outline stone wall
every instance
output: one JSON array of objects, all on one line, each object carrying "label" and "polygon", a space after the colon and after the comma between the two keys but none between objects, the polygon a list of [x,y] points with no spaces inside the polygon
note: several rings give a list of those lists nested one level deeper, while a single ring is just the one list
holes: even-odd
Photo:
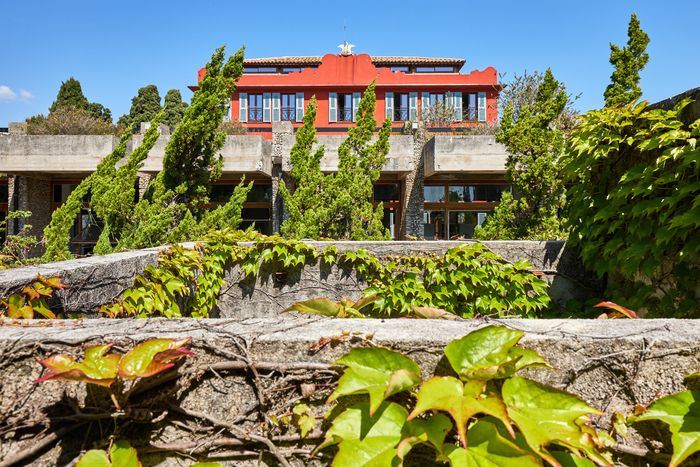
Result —
[{"label": "stone wall", "polygon": [[[121,432],[141,448],[144,465],[184,466],[201,457],[200,451],[212,449],[209,460],[218,460],[227,465],[280,465],[265,445],[250,438],[260,434],[260,427],[271,427],[265,420],[285,415],[298,400],[307,403],[321,416],[336,377],[329,365],[351,348],[372,343],[406,353],[420,365],[424,380],[434,373],[446,344],[486,324],[498,324],[525,331],[522,344],[543,354],[554,370],[528,370],[527,376],[577,395],[606,414],[593,420],[597,426],[608,429],[613,412],[630,413],[635,405],[646,405],[657,397],[683,390],[683,376],[700,368],[700,322],[688,320],[577,320],[427,321],[419,320],[348,320],[313,317],[304,319],[289,316],[240,320],[109,320],[0,322],[0,428],[0,464],[30,448],[36,452],[22,463],[40,466],[69,464],[114,422],[108,419],[101,429],[98,422],[82,423],[78,432],[66,433],[70,417],[86,420],[85,405],[109,410],[110,401],[104,390],[93,386],[89,392],[79,383],[48,382],[37,385],[31,383],[43,373],[36,359],[61,352],[79,356],[86,345],[113,343],[116,350],[125,351],[147,338],[192,338],[193,357],[187,358],[174,375],[179,378],[160,378],[158,383],[133,392],[132,402],[141,408],[142,417],[157,418],[155,424],[131,423]],[[273,430],[269,438],[294,466],[330,464],[328,458],[308,458],[308,454],[322,433],[314,431],[306,442],[293,441],[294,431]],[[31,426],[45,422],[49,433],[56,433],[63,439],[40,448],[46,434]],[[319,346],[320,341],[336,335],[335,345]],[[624,443],[639,446],[639,438],[633,433]],[[623,457],[618,465],[638,465]]]}]

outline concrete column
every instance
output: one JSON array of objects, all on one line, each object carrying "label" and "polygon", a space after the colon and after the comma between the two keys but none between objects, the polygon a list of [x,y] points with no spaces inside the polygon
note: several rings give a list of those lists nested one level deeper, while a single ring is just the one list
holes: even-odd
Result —
[{"label": "concrete column", "polygon": [[402,239],[409,237],[423,238],[423,234],[424,178],[424,160],[423,153],[426,140],[426,134],[420,122],[419,127],[413,134],[414,142],[414,171],[410,173],[405,177],[404,181],[403,214],[401,218],[400,237]]},{"label": "concrete column", "polygon": [[[284,143],[287,138],[294,135],[294,130],[291,122],[285,121],[280,122],[273,122],[272,127],[272,224],[273,232],[278,232],[283,221],[286,216],[285,213],[283,201],[279,193],[279,181],[284,175],[282,171],[283,159],[289,159],[290,155],[284,151],[285,144]],[[284,181],[288,183],[288,176]]]}]

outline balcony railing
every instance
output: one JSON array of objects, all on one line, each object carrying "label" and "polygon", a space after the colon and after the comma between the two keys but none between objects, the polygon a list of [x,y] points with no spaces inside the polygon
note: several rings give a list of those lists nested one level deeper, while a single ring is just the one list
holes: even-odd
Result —
[{"label": "balcony railing", "polygon": [[349,122],[353,121],[352,109],[347,109],[339,108],[338,111],[338,121],[341,122]]},{"label": "balcony railing", "polygon": [[261,107],[250,107],[248,111],[248,121],[251,122],[262,122],[263,120],[263,108]]},{"label": "balcony railing", "polygon": [[284,121],[295,121],[296,119],[296,111],[295,107],[282,107],[281,110],[281,120]]},{"label": "balcony railing", "polygon": [[410,109],[407,107],[401,107],[399,108],[395,108],[393,112],[393,120],[396,121],[406,121],[410,120]]}]

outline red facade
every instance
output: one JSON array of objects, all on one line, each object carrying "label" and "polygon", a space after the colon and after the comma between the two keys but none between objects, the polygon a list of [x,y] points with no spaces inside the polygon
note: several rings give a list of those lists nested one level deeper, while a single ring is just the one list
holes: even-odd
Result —
[{"label": "red facade", "polygon": [[[232,95],[230,119],[239,121],[251,132],[270,138],[272,121],[289,120],[296,127],[300,126],[302,114],[312,96],[316,96],[318,107],[316,126],[319,134],[344,134],[353,123],[354,115],[360,95],[371,81],[375,80],[377,101],[375,116],[379,125],[386,118],[392,118],[395,131],[400,131],[408,121],[431,121],[430,112],[449,106],[447,122],[442,116],[437,123],[433,117],[432,125],[450,128],[454,131],[476,125],[495,125],[497,121],[497,98],[502,86],[498,85],[496,68],[491,67],[466,74],[458,73],[464,60],[454,59],[435,59],[416,57],[371,57],[365,54],[353,55],[327,55],[320,57],[287,57],[245,60],[245,73],[238,82],[237,92]],[[201,69],[197,78],[201,79],[206,69]]]}]

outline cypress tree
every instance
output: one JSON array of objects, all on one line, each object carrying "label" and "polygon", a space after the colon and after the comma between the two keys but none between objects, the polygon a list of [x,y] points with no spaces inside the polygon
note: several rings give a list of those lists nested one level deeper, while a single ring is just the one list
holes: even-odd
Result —
[{"label": "cypress tree", "polygon": [[374,81],[364,91],[359,104],[355,126],[348,131],[348,136],[338,148],[339,164],[337,173],[329,178],[326,193],[326,219],[321,221],[321,236],[334,239],[359,240],[388,239],[389,232],[382,224],[383,214],[383,207],[381,203],[375,208],[372,204],[374,183],[379,179],[380,172],[389,150],[389,137],[391,130],[391,121],[385,120],[374,143],[370,143],[375,131],[377,123],[374,116],[376,102]]},{"label": "cypress tree", "polygon": [[645,51],[650,40],[648,35],[641,28],[637,15],[632,13],[628,27],[628,38],[627,45],[621,49],[616,44],[610,43],[610,62],[615,68],[611,76],[611,83],[607,87],[604,94],[606,107],[624,105],[634,102],[641,97],[642,93],[639,83],[640,79],[639,73],[646,65],[650,57]]},{"label": "cypress tree", "polygon": [[120,125],[131,126],[137,126],[142,122],[150,122],[161,109],[161,99],[157,87],[152,84],[139,88],[137,95],[133,97],[129,113],[128,115],[123,115],[118,122]]},{"label": "cypress tree", "polygon": [[173,128],[179,124],[183,117],[188,104],[182,101],[180,90],[174,89],[170,89],[166,94],[164,101],[164,110],[165,112],[163,120],[163,124]]},{"label": "cypress tree", "polygon": [[280,228],[282,235],[289,238],[319,238],[321,228],[320,219],[324,217],[323,211],[327,208],[324,199],[325,177],[320,168],[320,162],[324,154],[324,147],[320,146],[317,150],[312,152],[312,145],[318,141],[315,135],[315,122],[317,111],[317,103],[314,95],[310,100],[303,118],[303,126],[296,131],[296,139],[290,154],[291,169],[290,174],[294,186],[288,188],[283,180],[280,180],[279,190],[284,203],[285,208],[289,215]]},{"label": "cypress tree", "polygon": [[71,76],[70,78],[62,83],[55,100],[49,109],[50,112],[54,112],[59,109],[87,109],[89,103],[86,97],[84,96],[80,82]]},{"label": "cypress tree", "polygon": [[559,171],[559,159],[564,149],[565,133],[554,125],[568,104],[569,97],[564,88],[553,76],[551,70],[547,69],[533,103],[522,102],[516,116],[512,102],[505,109],[496,140],[505,145],[509,153],[506,165],[506,176],[518,198],[507,192],[503,193],[498,206],[487,217],[485,224],[474,232],[474,238],[500,240],[527,239],[552,239],[565,237],[558,214],[563,205],[564,188]]}]

